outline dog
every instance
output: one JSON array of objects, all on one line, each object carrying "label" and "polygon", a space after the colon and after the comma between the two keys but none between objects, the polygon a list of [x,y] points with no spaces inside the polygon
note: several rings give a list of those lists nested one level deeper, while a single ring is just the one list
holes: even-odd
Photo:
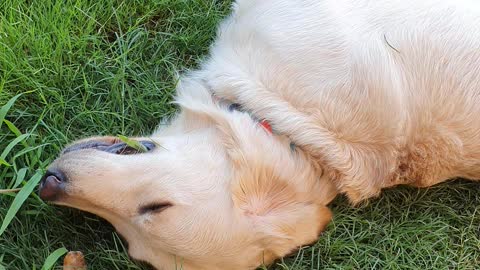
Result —
[{"label": "dog", "polygon": [[316,240],[333,217],[327,205],[339,194],[345,194],[353,205],[379,195],[382,189],[400,185],[427,187],[458,176],[474,180],[480,177],[480,3],[467,0],[391,0],[387,1],[355,0],[238,0],[233,6],[233,13],[221,23],[209,55],[197,70],[186,73],[180,79],[175,100],[181,111],[166,127],[159,129],[150,136],[133,138],[146,150],[142,152],[115,137],[96,137],[80,140],[68,146],[50,166],[40,185],[40,195],[44,200],[94,213],[108,220],[128,242],[130,256],[150,263],[158,269],[218,269],[247,270],[266,264]]}]

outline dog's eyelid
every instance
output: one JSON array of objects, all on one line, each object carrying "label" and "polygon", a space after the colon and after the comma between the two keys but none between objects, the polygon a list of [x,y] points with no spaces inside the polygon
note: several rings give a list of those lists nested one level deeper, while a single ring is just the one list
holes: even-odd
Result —
[{"label": "dog's eyelid", "polygon": [[173,204],[169,202],[153,202],[151,203],[150,203],[140,206],[138,211],[141,215],[149,213],[157,213],[161,212],[166,209],[172,206],[173,206]]}]

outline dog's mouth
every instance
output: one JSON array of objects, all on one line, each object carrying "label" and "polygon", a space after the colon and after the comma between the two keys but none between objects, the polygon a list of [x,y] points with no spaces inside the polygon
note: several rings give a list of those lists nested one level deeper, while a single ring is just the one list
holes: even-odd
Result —
[{"label": "dog's mouth", "polygon": [[[65,148],[61,153],[61,155],[73,152],[90,149],[91,149],[117,155],[130,155],[143,153],[151,151],[155,149],[156,145],[153,141],[143,140],[137,140],[123,139],[127,141],[122,141],[121,139],[113,137],[109,137],[102,140],[94,139],[76,143]],[[69,181],[67,174],[55,167],[50,167],[40,183],[39,194],[42,199],[46,201],[55,201],[66,195],[66,187]]]},{"label": "dog's mouth", "polygon": [[142,153],[151,151],[155,148],[156,144],[150,141],[140,140],[142,141],[138,141],[136,146],[120,141],[111,143],[107,142],[97,141],[89,141],[76,144],[70,146],[64,149],[61,154],[65,154],[71,152],[87,149],[93,149],[113,154],[120,155],[130,155]]}]

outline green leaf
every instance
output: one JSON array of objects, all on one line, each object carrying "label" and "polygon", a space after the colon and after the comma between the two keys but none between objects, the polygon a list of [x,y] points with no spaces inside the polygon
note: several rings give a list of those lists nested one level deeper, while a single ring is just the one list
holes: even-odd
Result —
[{"label": "green leaf", "polygon": [[9,100],[5,105],[0,108],[0,129],[4,121],[4,119],[7,113],[14,103],[22,94],[18,94]]},{"label": "green leaf", "polygon": [[142,153],[148,152],[148,150],[144,145],[137,141],[133,140],[130,139],[125,136],[121,135],[118,135],[118,138],[129,146],[133,148]]},{"label": "green leaf", "polygon": [[22,189],[17,195],[13,201],[12,204],[8,210],[6,215],[3,220],[2,226],[0,228],[0,237],[11,222],[20,208],[35,188],[42,177],[42,173],[38,171],[37,172],[25,185]]},{"label": "green leaf", "polygon": [[[4,122],[12,133],[13,133],[18,137],[22,135],[22,133],[13,123],[6,119],[3,119]],[[22,141],[22,144],[26,147],[28,147],[28,143],[24,141]]]},{"label": "green leaf", "polygon": [[0,159],[0,165],[4,165],[8,167],[12,166],[11,165],[3,159],[1,157]]},{"label": "green leaf", "polygon": [[28,169],[29,168],[23,168],[19,170],[16,175],[16,179],[14,184],[12,188],[15,188],[19,186],[23,181],[25,177],[26,173]]},{"label": "green leaf", "polygon": [[52,269],[52,268],[61,256],[62,256],[69,251],[65,248],[63,247],[56,250],[48,256],[44,263],[43,268],[42,266],[41,270],[48,270]]},{"label": "green leaf", "polygon": [[2,265],[4,259],[4,255],[3,253],[1,257],[0,255],[0,270],[6,270],[5,266],[3,266],[3,263]]},{"label": "green leaf", "polygon": [[22,141],[30,135],[28,134],[24,134],[20,136],[19,136],[9,143],[0,156],[0,159],[5,159],[5,158],[13,148],[16,145],[20,142]]},{"label": "green leaf", "polygon": [[3,120],[4,122],[10,130],[11,131],[17,136],[17,137],[22,135],[22,133],[20,131],[13,123],[6,119]]},{"label": "green leaf", "polygon": [[39,145],[32,147],[28,147],[19,151],[15,153],[14,160],[18,157],[23,155],[29,152],[33,151],[37,149],[45,146],[49,144],[47,143]]}]

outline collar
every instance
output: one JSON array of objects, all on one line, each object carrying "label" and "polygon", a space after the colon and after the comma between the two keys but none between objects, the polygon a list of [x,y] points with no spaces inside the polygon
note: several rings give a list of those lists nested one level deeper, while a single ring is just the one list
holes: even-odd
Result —
[{"label": "collar", "polygon": [[[257,118],[251,115],[252,118],[256,120],[263,129],[270,134],[274,135],[273,134],[273,130],[269,122],[265,119],[258,120]],[[228,106],[228,110],[231,111],[238,111],[245,112],[245,110],[243,110],[240,104],[236,103],[232,103]]]},{"label": "collar", "polygon": [[[218,97],[213,94],[212,96],[214,101],[219,102],[226,103],[224,104],[229,104],[227,108],[228,108],[229,111],[237,111],[244,112],[248,113],[251,117],[253,119],[268,133],[271,135],[275,135],[276,134],[268,120],[264,119],[259,119],[247,111],[243,109],[241,105],[238,103],[232,103],[229,101]],[[290,150],[294,153],[296,149],[296,145],[292,142],[290,142]]]}]

